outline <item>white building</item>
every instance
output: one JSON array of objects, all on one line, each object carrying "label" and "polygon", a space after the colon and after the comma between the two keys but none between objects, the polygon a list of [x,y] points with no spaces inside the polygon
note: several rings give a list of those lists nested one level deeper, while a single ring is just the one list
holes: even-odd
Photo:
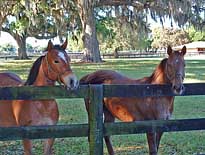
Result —
[{"label": "white building", "polygon": [[181,48],[185,45],[187,49],[187,53],[188,55],[192,55],[205,54],[205,41],[198,41],[194,42],[178,46],[172,48],[175,50],[178,50],[183,49]]}]

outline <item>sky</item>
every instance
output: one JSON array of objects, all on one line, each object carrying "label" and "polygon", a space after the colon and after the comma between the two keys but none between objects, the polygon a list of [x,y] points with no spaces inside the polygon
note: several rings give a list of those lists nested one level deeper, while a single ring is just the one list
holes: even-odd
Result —
[{"label": "sky", "polygon": [[[5,32],[1,32],[0,37],[0,45],[7,44],[7,43],[12,44],[17,47],[17,43],[16,42],[10,34]],[[46,46],[48,42],[49,41],[44,39],[40,40],[30,37],[28,38],[27,38],[26,42],[30,44],[34,47],[41,46]],[[51,41],[55,44],[59,44],[59,40],[57,39],[51,39]]]}]

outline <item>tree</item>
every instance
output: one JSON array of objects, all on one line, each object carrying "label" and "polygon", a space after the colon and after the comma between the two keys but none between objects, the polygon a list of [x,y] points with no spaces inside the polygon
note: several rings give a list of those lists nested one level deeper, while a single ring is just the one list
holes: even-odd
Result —
[{"label": "tree", "polygon": [[[49,3],[45,1],[36,1],[32,0],[30,1],[0,1],[0,8],[3,8],[6,6],[13,6],[11,7],[6,7],[6,9],[2,10],[0,9],[0,15],[2,16],[1,25],[1,30],[9,33],[16,40],[18,47],[18,55],[19,59],[27,59],[26,48],[26,37],[34,37],[38,39],[48,39],[56,37],[58,35],[62,41],[62,36],[67,36],[67,31],[69,27],[69,16],[66,12],[68,11],[62,9],[57,2],[58,0],[53,1]],[[3,11],[8,12],[3,14]]]},{"label": "tree", "polygon": [[14,46],[10,44],[5,44],[0,47],[0,52],[6,52],[8,54],[14,54],[16,49],[15,46]]},{"label": "tree", "polygon": [[157,49],[166,48],[167,48],[168,45],[173,46],[182,45],[189,42],[189,37],[187,32],[183,30],[179,29],[167,28],[155,28],[152,33],[153,42],[152,43],[152,47]]},{"label": "tree", "polygon": [[[106,17],[101,17],[101,19],[97,19],[96,23],[97,29],[97,34],[100,45],[100,49],[104,51],[109,51],[116,52],[120,50],[140,49],[145,48],[144,41],[146,37],[147,39],[147,35],[150,30],[149,31],[149,26],[145,20],[147,18],[141,14],[137,15],[141,17],[140,22],[141,20],[141,25],[139,25],[139,21],[137,22],[123,22],[124,24],[119,23],[118,19],[114,17],[110,17],[104,16]],[[115,16],[115,15],[116,14],[112,15]],[[141,27],[144,26],[144,28]]]},{"label": "tree", "polygon": [[[102,1],[89,0],[87,1],[78,0],[77,3],[81,20],[82,26],[83,36],[82,38],[84,43],[85,51],[86,54],[91,61],[95,62],[99,62],[101,61],[99,49],[99,44],[97,39],[96,26],[96,21],[94,17],[94,8],[99,6],[108,5],[109,5],[106,0],[104,4]],[[133,11],[127,6],[123,6],[122,8],[123,12],[120,12],[121,8],[119,7],[115,7],[114,10],[111,6],[111,11],[115,11],[116,12],[116,16],[115,20],[120,18],[120,21],[114,23],[118,23],[116,28],[117,32],[121,28],[125,30],[129,33],[132,31],[133,34],[133,29],[136,28],[135,24],[135,20],[139,23],[140,23],[139,18],[141,16],[137,16],[138,14],[143,15],[140,13],[136,14],[132,14]],[[128,45],[132,47],[131,42],[127,43],[128,38],[127,37],[126,32],[121,31],[120,35],[117,37],[115,37],[116,41],[111,45],[113,45],[117,46],[114,48],[118,49],[121,47],[128,46]],[[130,40],[133,44],[133,38],[130,38]],[[125,23],[129,23],[128,27],[127,25],[126,27]],[[118,43],[121,43],[125,45],[121,45]],[[111,5],[116,5],[114,3],[112,4],[112,2]],[[144,28],[140,29],[144,31]],[[107,14],[109,14],[109,9]],[[137,26],[140,27],[140,24]],[[120,13],[122,14],[120,17]],[[126,36],[125,40],[124,36]],[[124,39],[124,43],[123,41],[122,39]],[[133,16],[132,17],[132,18],[129,17]],[[115,33],[118,34],[120,33]]]},{"label": "tree", "polygon": [[203,30],[199,30],[195,29],[192,25],[191,27],[187,29],[189,36],[190,40],[193,41],[205,41],[205,28],[201,29]]},{"label": "tree", "polygon": [[0,1],[0,32],[2,30],[2,26],[7,16],[11,14],[14,6],[15,6],[16,2],[14,1]]},{"label": "tree", "polygon": [[84,52],[86,56],[85,58],[88,59],[85,61],[100,62],[102,61],[100,56],[99,45],[97,38],[95,20],[94,13],[94,9],[96,1],[94,0],[85,0],[87,1],[81,0],[77,0],[77,4],[79,12],[79,16],[81,20],[82,28],[82,34],[83,34],[82,38],[84,45]]}]

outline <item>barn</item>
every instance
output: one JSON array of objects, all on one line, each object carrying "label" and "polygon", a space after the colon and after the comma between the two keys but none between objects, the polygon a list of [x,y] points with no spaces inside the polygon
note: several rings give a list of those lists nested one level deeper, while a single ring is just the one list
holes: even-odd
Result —
[{"label": "barn", "polygon": [[178,46],[172,48],[175,50],[179,50],[185,45],[187,48],[187,54],[190,55],[194,55],[205,54],[205,41],[198,41],[194,42]]}]

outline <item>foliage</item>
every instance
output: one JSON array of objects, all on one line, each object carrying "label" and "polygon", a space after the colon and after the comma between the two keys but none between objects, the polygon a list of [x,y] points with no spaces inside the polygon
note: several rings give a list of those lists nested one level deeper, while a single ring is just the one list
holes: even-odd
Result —
[{"label": "foliage", "polygon": [[72,51],[82,51],[83,49],[83,43],[81,38],[80,40],[81,36],[81,33],[76,33],[75,35],[71,34],[68,35],[69,50]]},{"label": "foliage", "polygon": [[[116,50],[145,49],[146,45],[141,43],[143,42],[144,43],[146,39],[148,34],[149,26],[144,20],[145,20],[145,16],[139,15],[141,17],[140,21],[135,21],[130,22],[126,21],[125,22],[119,21],[119,18],[113,17],[117,15],[114,15],[111,17],[104,16],[99,18],[96,22],[97,34],[100,45],[101,52],[102,51],[107,52]],[[141,30],[140,22],[144,24],[144,28],[142,29]]]},{"label": "foliage", "polygon": [[181,29],[165,28],[154,28],[152,32],[152,39],[153,37],[152,47],[157,49],[166,48],[168,45],[173,46],[182,45],[189,42],[189,38],[187,32]]},{"label": "foliage", "polygon": [[[18,51],[19,57],[26,58],[26,37],[34,37],[38,39],[48,39],[56,37],[58,34],[60,41],[64,40],[62,38],[67,36],[67,31],[73,27],[73,17],[70,12],[71,12],[71,7],[73,4],[66,1],[55,0],[51,1],[37,1],[33,0],[29,1],[6,1],[4,0],[0,2],[0,15],[2,18],[0,21],[0,30],[7,32],[16,40],[18,47],[19,45]],[[7,6],[4,8],[2,7]]]},{"label": "foliage", "polygon": [[181,27],[188,23],[193,24],[195,28],[196,27],[200,29],[204,27],[205,19],[204,13],[205,11],[205,4],[204,0],[191,1],[189,0],[178,1],[174,0],[151,0],[147,1],[135,0],[130,1],[120,0],[93,0],[95,1],[97,6],[122,6],[122,9],[118,12],[122,15],[123,12],[128,12],[124,8],[128,6],[131,10],[129,17],[131,18],[133,17],[140,12],[147,11],[145,12],[150,13],[151,17],[157,22],[158,18],[163,25],[165,18],[170,18],[170,20],[176,22]]},{"label": "foliage", "polygon": [[116,20],[111,17],[102,17],[102,18],[97,20],[96,23],[97,35],[99,42],[100,50],[103,52],[112,51],[114,45],[113,44],[116,34],[115,29],[117,28],[114,25],[114,20]]},{"label": "foliage", "polygon": [[58,35],[62,36],[63,35],[67,34],[67,29],[68,29],[70,25],[68,24],[70,19],[69,15],[65,9],[61,8],[61,4],[56,0],[55,1],[48,3],[44,1],[34,2],[36,1],[22,1],[14,3],[12,10],[12,14],[11,12],[6,18],[3,25],[2,30],[8,32],[18,33],[20,35],[24,34],[28,37],[34,37],[40,39],[47,39],[52,38]]},{"label": "foliage", "polygon": [[8,44],[1,45],[0,48],[0,52],[3,52],[9,54],[14,54],[16,50],[16,47],[14,45],[10,44],[6,43]]},{"label": "foliage", "polygon": [[190,40],[193,41],[205,41],[205,28],[202,30],[196,30],[193,26],[189,28],[188,27],[188,31],[187,29],[189,36]]}]

